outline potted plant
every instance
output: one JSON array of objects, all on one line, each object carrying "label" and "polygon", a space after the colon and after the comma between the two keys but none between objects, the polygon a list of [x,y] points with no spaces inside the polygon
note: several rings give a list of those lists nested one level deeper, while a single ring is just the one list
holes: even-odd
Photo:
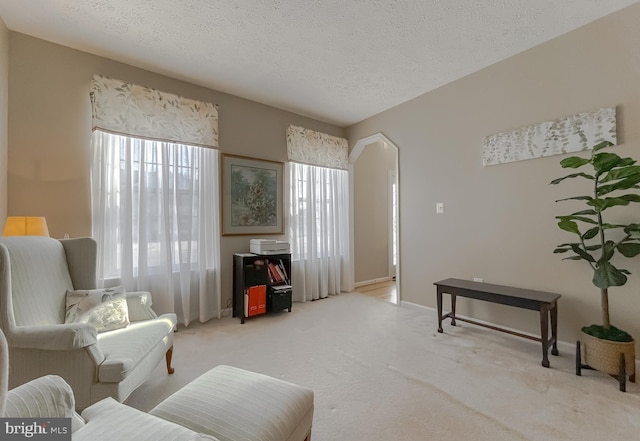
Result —
[{"label": "potted plant", "polygon": [[605,211],[615,207],[624,207],[640,202],[640,168],[633,159],[621,157],[613,153],[601,150],[614,145],[606,140],[593,147],[590,158],[585,158],[574,156],[563,159],[560,164],[563,168],[580,169],[584,167],[587,171],[581,171],[553,180],[550,184],[557,184],[567,179],[577,178],[591,181],[591,194],[564,198],[555,202],[572,200],[586,203],[586,208],[568,215],[556,216],[560,228],[576,236],[576,242],[559,244],[553,253],[572,253],[565,260],[585,260],[593,270],[593,284],[600,289],[601,301],[602,323],[582,328],[582,341],[585,365],[581,362],[580,340],[577,346],[576,374],[580,375],[580,368],[592,368],[618,377],[621,390],[625,390],[624,381],[626,372],[630,377],[630,381],[635,381],[635,344],[631,335],[611,325],[609,313],[609,288],[626,284],[629,271],[616,267],[613,262],[616,254],[631,258],[640,255],[640,223],[607,223],[604,218]]}]

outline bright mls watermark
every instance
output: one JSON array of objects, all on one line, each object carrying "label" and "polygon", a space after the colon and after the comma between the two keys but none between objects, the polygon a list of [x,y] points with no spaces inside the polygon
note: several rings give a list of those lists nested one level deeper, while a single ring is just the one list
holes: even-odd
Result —
[{"label": "bright mls watermark", "polygon": [[49,441],[71,441],[71,418],[0,418],[0,441],[26,440]]}]

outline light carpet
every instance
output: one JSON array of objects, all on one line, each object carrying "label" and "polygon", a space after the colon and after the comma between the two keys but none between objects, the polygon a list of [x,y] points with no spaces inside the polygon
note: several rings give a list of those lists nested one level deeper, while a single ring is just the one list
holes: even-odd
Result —
[{"label": "light carpet", "polygon": [[[460,440],[514,441],[591,440],[627,441],[640,438],[640,386],[627,384],[627,393],[619,392],[616,380],[599,372],[585,371],[582,377],[575,376],[575,356],[573,346],[561,344],[559,357],[550,356],[551,369],[541,367],[541,347],[538,343],[463,323],[453,328],[446,321],[444,334],[437,334],[437,314],[432,310],[408,305],[398,306],[356,293],[349,293],[314,302],[294,303],[292,311],[254,318],[241,325],[239,319],[229,317],[180,329],[175,335],[174,356],[175,375],[167,375],[164,365],[157,368],[150,379],[130,396],[127,404],[146,411],[196,377],[221,363],[269,375],[312,388],[316,394],[312,441]],[[538,320],[537,313],[532,313],[531,320]]]}]

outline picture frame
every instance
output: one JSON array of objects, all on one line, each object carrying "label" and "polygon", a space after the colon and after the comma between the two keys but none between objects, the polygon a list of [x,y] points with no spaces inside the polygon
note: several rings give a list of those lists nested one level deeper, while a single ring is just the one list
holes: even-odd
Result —
[{"label": "picture frame", "polygon": [[222,154],[221,168],[222,228],[222,236],[241,235],[259,235],[284,234],[284,208],[283,183],[284,163],[280,162],[227,154]]}]

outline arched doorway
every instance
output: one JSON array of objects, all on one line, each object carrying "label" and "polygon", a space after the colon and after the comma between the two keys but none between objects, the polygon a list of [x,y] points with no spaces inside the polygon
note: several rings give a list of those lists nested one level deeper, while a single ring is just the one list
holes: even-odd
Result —
[{"label": "arched doorway", "polygon": [[400,291],[399,212],[399,152],[397,146],[382,133],[378,133],[357,141],[349,156],[350,198],[351,274],[355,289],[362,291],[364,286],[370,286],[378,292],[380,298],[396,303],[400,302]]}]

